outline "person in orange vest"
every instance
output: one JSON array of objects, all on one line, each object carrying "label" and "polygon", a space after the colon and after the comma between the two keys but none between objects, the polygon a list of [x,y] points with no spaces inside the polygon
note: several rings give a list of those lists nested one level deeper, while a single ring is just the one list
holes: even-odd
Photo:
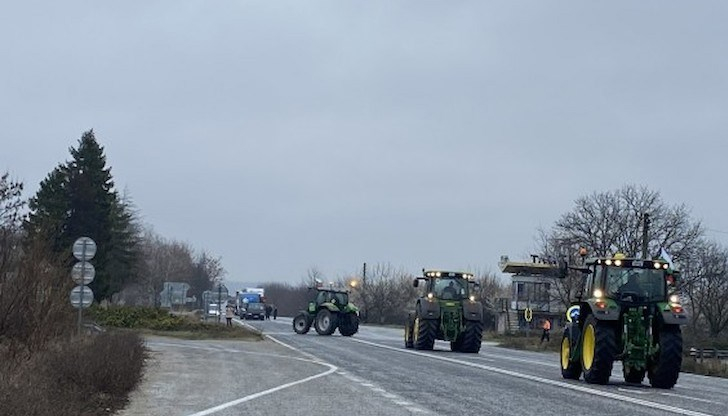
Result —
[{"label": "person in orange vest", "polygon": [[544,339],[548,342],[550,342],[550,334],[551,324],[549,320],[548,319],[544,319],[543,324],[542,326],[543,330],[540,342],[543,343]]}]

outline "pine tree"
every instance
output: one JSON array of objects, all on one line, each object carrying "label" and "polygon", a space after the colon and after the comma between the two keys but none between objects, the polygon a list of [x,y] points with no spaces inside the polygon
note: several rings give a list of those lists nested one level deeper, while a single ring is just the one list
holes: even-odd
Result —
[{"label": "pine tree", "polygon": [[76,148],[69,148],[72,160],[58,167],[42,182],[38,192],[29,204],[31,211],[26,228],[31,236],[47,239],[53,242],[53,249],[60,254],[68,253],[69,265],[76,261],[71,258],[71,244],[78,238],[84,236],[92,238],[97,244],[97,252],[92,262],[96,270],[96,277],[90,285],[97,300],[108,299],[134,277],[136,251],[138,238],[131,211],[120,199],[115,189],[110,167],[106,167],[106,156],[91,130],[84,133]]}]

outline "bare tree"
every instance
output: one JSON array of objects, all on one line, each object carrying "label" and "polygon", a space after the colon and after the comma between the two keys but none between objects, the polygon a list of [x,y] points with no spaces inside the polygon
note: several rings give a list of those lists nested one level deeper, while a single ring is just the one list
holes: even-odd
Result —
[{"label": "bare tree", "polygon": [[411,306],[417,295],[417,290],[412,286],[413,275],[401,269],[397,269],[387,263],[378,263],[367,269],[367,277],[353,293],[354,302],[361,305],[361,316],[363,321],[382,324],[387,323],[401,323],[405,321],[407,308]]},{"label": "bare tree", "polygon": [[[590,256],[610,256],[618,252],[623,253],[628,256],[639,256],[642,246],[642,214],[649,214],[651,221],[648,237],[648,252],[658,256],[661,248],[665,248],[670,254],[675,262],[679,263],[691,256],[703,233],[701,222],[691,219],[689,210],[684,204],[671,206],[664,202],[658,192],[632,185],[626,185],[615,191],[598,192],[578,198],[573,209],[561,217],[549,231],[540,230],[537,245],[542,258],[557,260],[566,259],[573,265],[581,260],[578,254],[580,247],[586,248]],[[554,286],[555,294],[563,304],[567,305],[581,290],[581,275],[576,272],[571,274],[565,279],[558,280]]]},{"label": "bare tree", "polygon": [[703,233],[701,223],[691,219],[689,210],[684,204],[671,206],[662,201],[659,192],[649,190],[645,187],[627,185],[618,190],[592,194],[577,199],[573,210],[563,215],[548,234],[549,243],[572,250],[576,247],[586,247],[591,255],[606,256],[621,252],[628,256],[637,256],[641,252],[642,242],[641,218],[645,213],[650,215],[651,223],[648,239],[648,253],[659,254],[661,247],[665,247],[677,263],[689,256],[690,248],[699,241]]},{"label": "bare tree", "polygon": [[0,353],[6,352],[12,355],[23,354],[27,356],[43,348],[54,337],[68,330],[72,319],[72,311],[67,297],[72,285],[67,269],[61,259],[53,255],[47,241],[30,241],[21,230],[25,201],[21,198],[22,183],[10,181],[6,173],[0,179]]},{"label": "bare tree", "polygon": [[686,262],[686,268],[683,273],[684,279],[682,287],[691,307],[693,325],[699,325],[704,324],[710,337],[717,338],[728,328],[728,250],[714,242],[707,242],[700,245],[699,249],[695,250],[695,256]]}]

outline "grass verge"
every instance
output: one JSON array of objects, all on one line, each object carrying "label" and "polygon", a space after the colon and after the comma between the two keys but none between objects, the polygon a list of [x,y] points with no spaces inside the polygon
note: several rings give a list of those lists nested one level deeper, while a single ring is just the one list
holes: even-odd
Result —
[{"label": "grass verge", "polygon": [[177,338],[194,340],[211,339],[233,339],[254,341],[263,339],[262,334],[247,327],[236,325],[228,328],[224,323],[214,322],[205,322],[201,321],[199,314],[190,313],[184,314],[172,314],[165,310],[154,308],[117,306],[106,308],[90,308],[90,318],[103,327],[119,328],[137,331],[143,334],[169,336]]}]

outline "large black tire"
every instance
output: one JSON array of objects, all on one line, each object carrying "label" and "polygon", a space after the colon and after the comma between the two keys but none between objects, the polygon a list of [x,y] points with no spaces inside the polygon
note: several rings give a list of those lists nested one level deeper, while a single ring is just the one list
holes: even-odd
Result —
[{"label": "large black tire", "polygon": [[298,334],[305,334],[310,331],[311,323],[308,314],[303,313],[299,313],[293,320],[293,327],[294,331]]},{"label": "large black tire", "polygon": [[679,325],[664,325],[660,330],[658,337],[659,349],[657,354],[648,365],[648,376],[650,383],[653,387],[667,389],[671,388],[676,384],[679,374],[682,361],[682,337]]},{"label": "large black tire", "polygon": [[414,322],[409,315],[405,322],[404,333],[404,340],[405,348],[410,349],[414,347],[413,340],[413,330]]},{"label": "large black tire", "polygon": [[579,336],[578,328],[571,327],[564,330],[561,343],[561,356],[560,361],[562,378],[567,379],[577,380],[580,378],[582,371],[582,366],[580,356],[576,356],[572,357],[573,352],[578,348]]},{"label": "large black tire", "polygon": [[646,370],[644,368],[640,369],[632,368],[627,366],[623,366],[623,373],[625,381],[629,383],[641,384],[644,379]]},{"label": "large black tire", "polygon": [[585,382],[593,384],[607,384],[609,380],[617,351],[615,330],[613,325],[608,322],[597,320],[593,315],[589,315],[584,326],[582,336],[582,365]]},{"label": "large black tire", "polygon": [[437,334],[438,324],[438,320],[425,320],[416,316],[413,327],[413,345],[416,350],[432,350],[434,346],[434,342]]},{"label": "large black tire", "polygon": [[315,318],[314,325],[316,332],[320,335],[329,335],[333,334],[336,329],[338,325],[338,314],[327,309],[323,308],[320,309]]},{"label": "large black tire", "polygon": [[341,335],[349,337],[353,335],[358,332],[359,324],[359,318],[356,313],[347,313],[340,316],[340,319],[338,328]]},{"label": "large black tire", "polygon": [[465,353],[478,353],[481,347],[483,327],[482,321],[465,321],[465,328],[462,334],[462,338],[459,344],[459,351]]}]

